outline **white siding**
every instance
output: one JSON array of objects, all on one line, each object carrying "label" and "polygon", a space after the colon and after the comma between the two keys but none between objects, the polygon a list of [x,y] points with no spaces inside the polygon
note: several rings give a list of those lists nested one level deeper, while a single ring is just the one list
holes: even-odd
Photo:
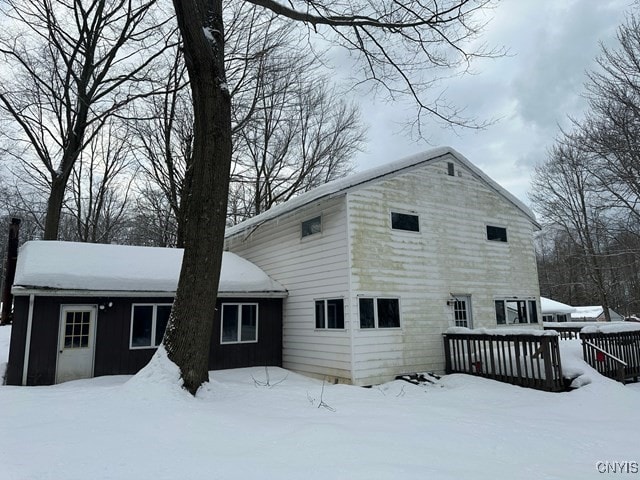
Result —
[{"label": "white siding", "polygon": [[[539,296],[537,272],[532,239],[533,224],[525,214],[456,161],[454,157],[450,157],[371,184],[348,193],[347,200],[350,229],[353,298],[351,305],[354,334],[354,384],[369,384],[387,380],[400,373],[423,371],[444,371],[442,332],[453,325],[453,310],[446,303],[451,294],[470,294],[474,327],[496,327],[494,300],[496,296]],[[401,329],[377,330],[359,329],[357,302],[357,296],[399,296],[401,308]],[[391,230],[389,213],[393,211],[418,214],[420,218],[420,233]],[[507,227],[508,243],[487,241],[486,225]],[[456,163],[456,176],[447,175],[447,161]]]},{"label": "white siding", "polygon": [[[314,299],[345,298],[345,320],[349,318],[348,305],[348,257],[345,194],[335,198],[324,200],[273,219],[228,238],[225,247],[256,264],[286,288],[289,294],[285,301],[283,330],[283,367],[312,375],[328,377],[351,381],[351,355],[350,330],[316,330]],[[301,222],[322,214],[322,233],[301,238]]]}]

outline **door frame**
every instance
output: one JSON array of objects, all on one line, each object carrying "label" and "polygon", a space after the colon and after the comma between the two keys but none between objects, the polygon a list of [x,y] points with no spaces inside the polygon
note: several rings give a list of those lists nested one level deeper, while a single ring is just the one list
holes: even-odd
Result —
[{"label": "door frame", "polygon": [[[465,301],[465,306],[467,327],[465,328],[473,329],[473,325],[472,300],[472,295],[467,293],[468,294],[452,294],[454,301]],[[455,315],[456,311],[454,302],[452,307],[453,319],[453,323],[455,327],[456,320]]]},{"label": "door frame", "polygon": [[98,312],[98,306],[95,304],[61,304],[59,314],[58,337],[56,347],[56,358],[55,381],[56,384],[60,383],[58,378],[59,376],[59,366],[61,353],[64,349],[63,342],[65,336],[66,316],[65,314],[70,311],[90,312],[89,344],[91,345],[91,355],[90,378],[94,376],[94,371],[96,344],[96,339]]}]

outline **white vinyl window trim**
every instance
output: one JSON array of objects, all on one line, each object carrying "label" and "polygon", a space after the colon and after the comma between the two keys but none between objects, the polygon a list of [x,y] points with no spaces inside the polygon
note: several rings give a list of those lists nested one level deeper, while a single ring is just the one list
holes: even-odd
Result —
[{"label": "white vinyl window trim", "polygon": [[309,237],[315,237],[322,233],[323,227],[322,223],[323,223],[322,215],[318,215],[314,217],[312,217],[302,221],[300,225],[300,231],[301,239],[305,239]]},{"label": "white vinyl window trim", "polygon": [[[365,331],[376,331],[380,330],[384,331],[393,330],[398,330],[402,328],[402,309],[400,299],[399,297],[373,296],[362,296],[358,298],[358,325],[360,330]],[[379,301],[395,301],[397,305],[398,317],[397,326],[380,326],[379,305]],[[368,300],[372,301],[373,313],[373,325],[368,327],[362,327],[362,301]]]},{"label": "white vinyl window trim", "polygon": [[[134,303],[131,307],[130,334],[129,337],[129,348],[132,350],[157,348],[161,342],[156,339],[158,315],[158,307],[172,307],[172,303]],[[136,307],[152,307],[152,313],[150,337],[150,345],[133,345],[135,311]]]},{"label": "white vinyl window trim", "polygon": [[[220,322],[220,345],[256,343],[258,342],[259,322],[259,310],[258,303],[223,303],[221,307]],[[236,340],[224,340],[225,312],[231,307],[237,307],[237,317],[235,322]],[[245,307],[253,307],[255,320],[255,330],[254,335],[250,338],[243,338],[243,316],[245,311]]]},{"label": "white vinyl window trim", "polygon": [[535,297],[496,297],[494,299],[496,322],[498,326],[536,325],[539,324],[538,319],[538,308]]},{"label": "white vinyl window trim", "polygon": [[389,224],[392,230],[392,231],[413,234],[418,234],[421,232],[420,225],[420,216],[414,212],[395,210],[391,210],[389,214]]}]

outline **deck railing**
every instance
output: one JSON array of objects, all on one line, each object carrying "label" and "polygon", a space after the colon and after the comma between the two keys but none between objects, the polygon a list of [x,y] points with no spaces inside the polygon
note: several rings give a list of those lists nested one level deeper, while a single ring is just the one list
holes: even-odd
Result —
[{"label": "deck railing", "polygon": [[638,381],[640,377],[640,330],[621,332],[597,332],[581,333],[584,360],[601,374],[613,379],[623,382],[630,380]]},{"label": "deck railing", "polygon": [[548,323],[544,323],[544,330],[548,331],[551,330],[558,332],[560,340],[567,340],[580,338],[580,331],[584,325],[580,324],[572,326],[564,324],[555,324],[552,326]]},{"label": "deck railing", "polygon": [[445,333],[444,344],[447,373],[466,373],[525,387],[548,391],[566,391],[562,373],[558,339],[557,335],[516,334],[512,335],[484,333]]}]

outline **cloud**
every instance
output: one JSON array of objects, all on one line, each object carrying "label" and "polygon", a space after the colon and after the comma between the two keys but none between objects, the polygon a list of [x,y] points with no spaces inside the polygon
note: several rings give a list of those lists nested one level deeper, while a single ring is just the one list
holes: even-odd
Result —
[{"label": "cloud", "polygon": [[[466,106],[466,114],[482,119],[498,119],[496,123],[482,131],[461,131],[454,133],[430,121],[425,126],[431,145],[452,145],[526,203],[530,176],[535,164],[543,161],[559,130],[559,125],[568,125],[567,115],[580,116],[586,104],[581,95],[585,78],[585,71],[595,67],[594,59],[599,54],[599,42],[614,46],[616,30],[630,4],[630,0],[559,0],[542,2],[535,0],[504,0],[492,12],[493,18],[483,37],[490,45],[505,46],[510,55],[498,59],[481,61],[474,65],[475,75],[452,79],[445,84],[447,97],[456,104]],[[401,134],[400,124],[412,120],[415,110],[403,104],[385,104],[368,99],[362,106],[364,117],[370,124],[368,152],[359,156],[356,161],[358,170],[394,160],[430,147],[425,141],[415,142],[409,136]]]}]

